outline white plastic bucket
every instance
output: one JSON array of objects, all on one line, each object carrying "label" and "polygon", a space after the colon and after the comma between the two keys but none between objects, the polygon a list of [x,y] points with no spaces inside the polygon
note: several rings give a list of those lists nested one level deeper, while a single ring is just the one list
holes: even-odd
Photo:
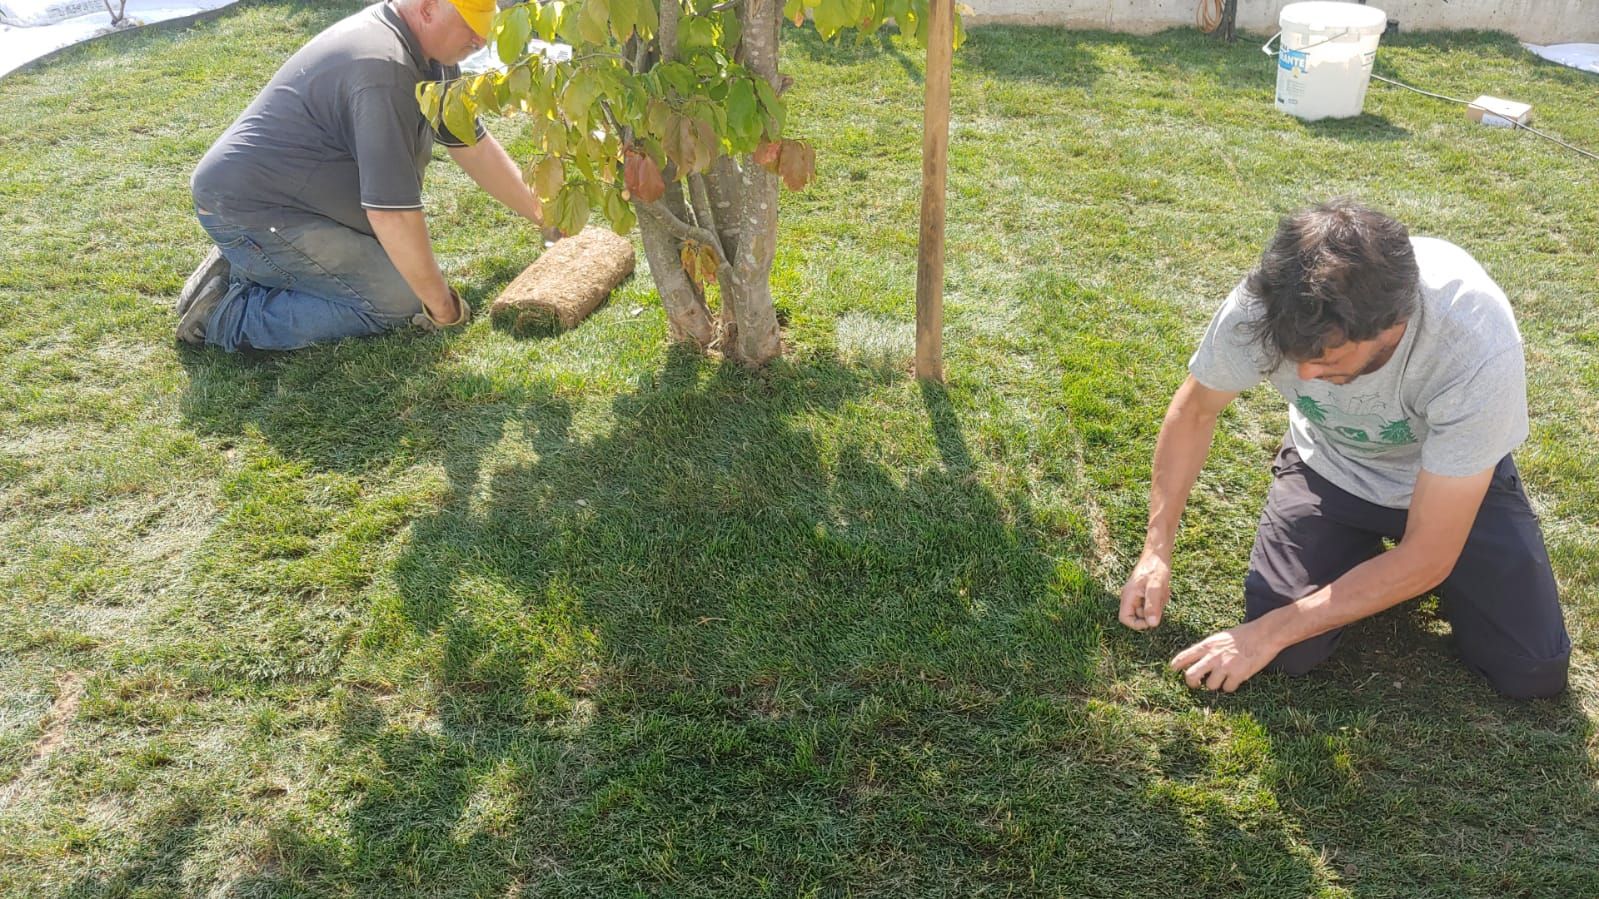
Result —
[{"label": "white plastic bucket", "polygon": [[[1386,28],[1387,16],[1383,10],[1361,4],[1319,1],[1292,3],[1282,9],[1279,19],[1280,32],[1263,47],[1264,52],[1277,56],[1276,108],[1308,121],[1356,116],[1361,113],[1380,37]],[[1280,48],[1274,52],[1271,44],[1280,38]]]}]

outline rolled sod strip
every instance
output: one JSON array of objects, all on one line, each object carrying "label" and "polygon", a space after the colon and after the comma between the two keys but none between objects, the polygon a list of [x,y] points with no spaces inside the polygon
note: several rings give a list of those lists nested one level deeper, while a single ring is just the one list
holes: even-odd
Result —
[{"label": "rolled sod strip", "polygon": [[516,333],[556,333],[573,328],[599,307],[619,284],[634,272],[635,266],[634,248],[629,240],[603,228],[586,227],[577,235],[557,241],[510,283],[491,306],[491,314],[495,323]]}]

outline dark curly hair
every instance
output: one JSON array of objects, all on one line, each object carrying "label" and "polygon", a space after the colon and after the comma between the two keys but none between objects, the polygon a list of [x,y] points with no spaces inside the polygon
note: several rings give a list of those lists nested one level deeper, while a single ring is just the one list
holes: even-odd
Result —
[{"label": "dark curly hair", "polygon": [[1248,277],[1244,289],[1263,306],[1263,313],[1249,325],[1250,336],[1261,344],[1274,368],[1284,359],[1298,362],[1320,357],[1327,349],[1349,341],[1369,340],[1413,315],[1418,297],[1419,271],[1406,226],[1349,198],[1338,198],[1284,217],[1257,267]]}]

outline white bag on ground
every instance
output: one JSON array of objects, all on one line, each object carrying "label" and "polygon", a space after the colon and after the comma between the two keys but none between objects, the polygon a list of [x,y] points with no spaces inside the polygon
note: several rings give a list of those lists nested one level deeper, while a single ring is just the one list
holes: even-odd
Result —
[{"label": "white bag on ground", "polygon": [[1591,43],[1572,43],[1546,46],[1524,43],[1523,46],[1531,52],[1547,60],[1588,72],[1599,74],[1599,44]]}]

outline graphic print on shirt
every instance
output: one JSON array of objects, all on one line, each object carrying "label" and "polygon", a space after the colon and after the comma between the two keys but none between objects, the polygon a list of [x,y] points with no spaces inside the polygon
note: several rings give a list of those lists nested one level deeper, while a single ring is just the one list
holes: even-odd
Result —
[{"label": "graphic print on shirt", "polygon": [[1310,422],[1340,444],[1357,451],[1379,452],[1386,448],[1417,443],[1410,421],[1402,415],[1396,418],[1389,418],[1387,403],[1374,393],[1353,397],[1350,402],[1351,408],[1346,410],[1328,400],[1324,401],[1296,391],[1295,408]]}]

